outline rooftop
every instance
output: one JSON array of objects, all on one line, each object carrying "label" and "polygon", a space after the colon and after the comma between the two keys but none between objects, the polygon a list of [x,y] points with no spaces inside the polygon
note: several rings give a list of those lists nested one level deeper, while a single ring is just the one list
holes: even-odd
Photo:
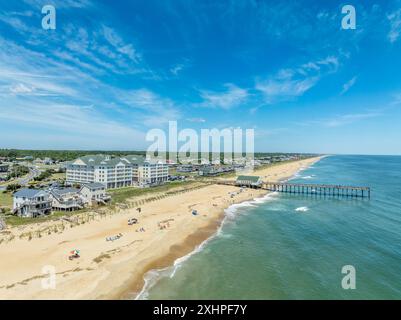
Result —
[{"label": "rooftop", "polygon": [[68,187],[69,188],[52,189],[51,191],[56,194],[60,196],[71,193],[78,193],[80,189],[76,188]]},{"label": "rooftop", "polygon": [[260,177],[258,176],[249,176],[241,175],[237,177],[237,181],[250,181],[255,183],[259,181]]},{"label": "rooftop", "polygon": [[144,162],[144,157],[135,155],[131,155],[122,157],[113,157],[109,155],[104,155],[101,154],[97,155],[89,155],[81,157],[69,163],[70,164],[78,164],[82,163],[88,166],[102,166],[100,165],[109,166],[115,166],[121,163],[125,165],[135,164],[139,164]]},{"label": "rooftop", "polygon": [[82,186],[84,186],[90,189],[91,190],[103,189],[106,187],[101,183],[95,182],[93,183],[83,183]]},{"label": "rooftop", "polygon": [[31,189],[25,188],[27,189],[22,189],[18,191],[13,194],[14,197],[19,197],[32,198],[44,195],[46,195],[48,194],[44,191],[40,189]]}]

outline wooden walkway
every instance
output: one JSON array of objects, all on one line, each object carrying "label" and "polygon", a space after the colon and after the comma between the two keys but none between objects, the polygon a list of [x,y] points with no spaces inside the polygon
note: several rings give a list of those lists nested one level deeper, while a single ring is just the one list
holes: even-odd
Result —
[{"label": "wooden walkway", "polygon": [[370,198],[371,191],[369,187],[352,186],[336,185],[316,184],[304,184],[281,182],[283,183],[271,182],[262,182],[261,188],[271,191],[289,193],[302,194],[331,196],[344,197],[366,197]]},{"label": "wooden walkway", "polygon": [[348,197],[353,197],[370,198],[371,194],[371,191],[369,187],[353,186],[338,185],[316,184],[291,183],[289,182],[263,182],[259,185],[239,185],[233,180],[214,180],[213,183],[243,187],[259,188],[275,192],[280,192],[294,194],[303,194],[325,196]]}]

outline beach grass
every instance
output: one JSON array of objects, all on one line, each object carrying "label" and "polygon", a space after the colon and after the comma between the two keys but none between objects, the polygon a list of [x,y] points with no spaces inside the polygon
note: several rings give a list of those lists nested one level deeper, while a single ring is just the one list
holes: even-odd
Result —
[{"label": "beach grass", "polygon": [[53,211],[51,215],[33,218],[24,217],[20,217],[16,215],[7,215],[5,216],[7,224],[11,226],[18,226],[27,225],[35,223],[48,222],[53,220],[57,220],[62,217],[70,217],[79,214],[81,214],[89,210],[86,208],[84,209],[78,210],[70,212],[60,211]]},{"label": "beach grass", "polygon": [[12,195],[10,192],[4,192],[0,191],[0,207],[7,207],[11,208],[13,200]]},{"label": "beach grass", "polygon": [[[112,197],[112,203],[111,208],[112,210],[114,205],[118,203],[123,203],[127,200],[136,197],[149,194],[170,191],[174,189],[178,189],[180,187],[188,187],[194,184],[194,181],[188,181],[184,182],[172,182],[164,185],[148,188],[129,187],[117,189],[108,190]],[[49,222],[47,221],[57,220],[61,217],[66,216],[70,217],[75,215],[84,213],[85,211],[89,211],[94,208],[86,208],[70,212],[60,211],[54,211],[51,215],[42,217],[30,218],[23,217],[19,217],[15,215],[6,215],[6,222],[11,226],[20,226],[34,223]],[[10,193],[9,195],[10,207],[12,206],[12,197]],[[3,195],[1,192],[0,196]]]},{"label": "beach grass", "polygon": [[[197,176],[195,179],[188,181],[177,181],[171,182],[158,186],[146,188],[128,187],[116,189],[110,189],[106,191],[111,195],[112,199],[111,205],[107,205],[112,210],[116,208],[115,205],[119,203],[126,203],[128,199],[132,199],[136,197],[158,193],[164,193],[178,189],[186,189],[197,184],[202,183],[202,181],[209,181],[214,179],[212,178],[219,178],[223,177],[228,178],[232,178],[236,176],[237,172],[230,172],[228,173],[222,173],[216,176],[210,177]],[[92,209],[90,208],[83,209],[71,212],[61,212],[55,211],[49,216],[33,218],[23,218],[13,215],[6,216],[6,220],[9,225],[16,226],[25,225],[35,223],[45,222],[58,219],[63,216],[73,216]],[[12,208],[12,193],[4,193],[0,192],[0,205]],[[263,165],[254,169],[256,175],[259,170],[262,170],[285,163],[294,162],[294,160],[290,160],[281,162]],[[56,175],[64,175],[63,173]]]},{"label": "beach grass", "polygon": [[65,180],[66,176],[66,173],[53,173],[48,179],[49,181],[60,180]]},{"label": "beach grass", "polygon": [[128,199],[135,197],[153,193],[165,192],[175,188],[182,187],[187,187],[197,182],[195,181],[185,181],[183,182],[179,181],[167,183],[163,185],[152,187],[147,188],[129,187],[109,190],[107,191],[112,197],[112,203],[119,203],[124,202]]}]

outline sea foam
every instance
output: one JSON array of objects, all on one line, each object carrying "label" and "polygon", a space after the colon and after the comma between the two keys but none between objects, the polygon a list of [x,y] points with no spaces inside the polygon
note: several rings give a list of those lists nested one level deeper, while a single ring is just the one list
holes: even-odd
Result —
[{"label": "sea foam", "polygon": [[234,221],[238,214],[238,209],[249,207],[255,207],[255,206],[275,199],[278,193],[269,193],[262,197],[236,204],[230,206],[224,210],[225,216],[220,225],[218,229],[212,236],[205,240],[199,245],[191,252],[184,256],[179,258],[174,261],[173,265],[165,268],[158,269],[154,269],[147,272],[144,276],[144,280],[145,284],[140,292],[135,298],[135,300],[146,300],[149,295],[149,290],[162,278],[166,277],[173,278],[178,270],[182,265],[186,261],[192,256],[202,251],[208,243],[212,240],[217,237],[225,237],[229,235],[223,233],[223,228],[225,224],[229,221]]}]

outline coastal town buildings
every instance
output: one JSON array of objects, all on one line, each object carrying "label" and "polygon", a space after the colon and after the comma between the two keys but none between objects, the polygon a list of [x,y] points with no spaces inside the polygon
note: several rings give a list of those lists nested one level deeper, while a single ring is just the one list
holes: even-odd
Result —
[{"label": "coastal town buildings", "polygon": [[18,191],[13,194],[13,212],[22,217],[36,217],[46,215],[51,213],[51,211],[73,211],[81,209],[89,205],[89,206],[97,204],[105,204],[111,200],[111,196],[106,193],[106,189],[104,185],[100,183],[84,183],[80,188],[70,187],[51,187],[45,190],[39,189],[23,189]]},{"label": "coastal town buildings", "polygon": [[31,189],[22,189],[13,194],[13,212],[18,215],[24,217],[36,217],[50,214],[52,207],[52,201],[50,197],[49,193],[43,190]]},{"label": "coastal town buildings", "polygon": [[37,158],[34,160],[33,161],[34,164],[38,164],[51,165],[55,163],[55,161],[48,157],[43,158],[45,159]]},{"label": "coastal town buildings", "polygon": [[241,175],[237,177],[236,184],[240,186],[251,187],[257,187],[261,185],[262,184],[262,180],[261,177],[257,176],[251,176]]},{"label": "coastal town buildings", "polygon": [[9,167],[9,166],[8,164],[0,163],[0,172],[1,172],[3,173],[8,171]]},{"label": "coastal town buildings", "polygon": [[187,173],[192,172],[197,170],[197,169],[194,165],[188,164],[184,164],[186,165],[181,165],[177,166],[176,171],[179,172],[185,172]]},{"label": "coastal town buildings", "polygon": [[158,160],[150,160],[143,157],[135,156],[127,156],[122,159],[127,160],[132,166],[132,184],[138,186],[143,187],[155,185],[162,184],[168,181],[169,169],[168,164]]},{"label": "coastal town buildings", "polygon": [[138,174],[136,178],[134,174],[134,179],[137,179],[138,185],[141,186],[146,186],[157,185],[165,183],[168,179],[169,170],[169,166],[160,161],[147,161],[145,160],[142,164],[138,164]]},{"label": "coastal town buildings", "polygon": [[94,155],[92,156],[86,156],[79,158],[72,162],[66,165],[66,182],[70,184],[93,183],[100,183],[107,188],[117,188],[130,186],[134,185],[143,187],[163,183],[168,180],[168,165],[160,161],[152,160],[148,160],[140,156],[113,157],[106,155]]},{"label": "coastal town buildings", "polygon": [[232,166],[211,165],[210,165],[204,165],[199,168],[198,173],[201,176],[213,176],[224,173],[233,172],[234,172],[234,167]]},{"label": "coastal town buildings", "polygon": [[61,211],[73,211],[84,208],[84,202],[83,198],[80,193],[80,189],[76,188],[59,188],[55,189],[50,189],[49,194],[52,201],[52,210]]},{"label": "coastal town buildings", "polygon": [[85,203],[92,204],[96,204],[100,203],[104,204],[111,200],[111,196],[106,193],[106,189],[104,185],[101,183],[94,182],[96,183],[88,183],[82,184],[80,192],[80,194],[83,198]]},{"label": "coastal town buildings", "polygon": [[107,188],[116,188],[130,186],[132,185],[132,165],[128,160],[121,158],[113,158],[107,155],[88,155],[77,159],[66,166],[66,182],[70,184],[91,183],[98,182],[102,184]]}]

